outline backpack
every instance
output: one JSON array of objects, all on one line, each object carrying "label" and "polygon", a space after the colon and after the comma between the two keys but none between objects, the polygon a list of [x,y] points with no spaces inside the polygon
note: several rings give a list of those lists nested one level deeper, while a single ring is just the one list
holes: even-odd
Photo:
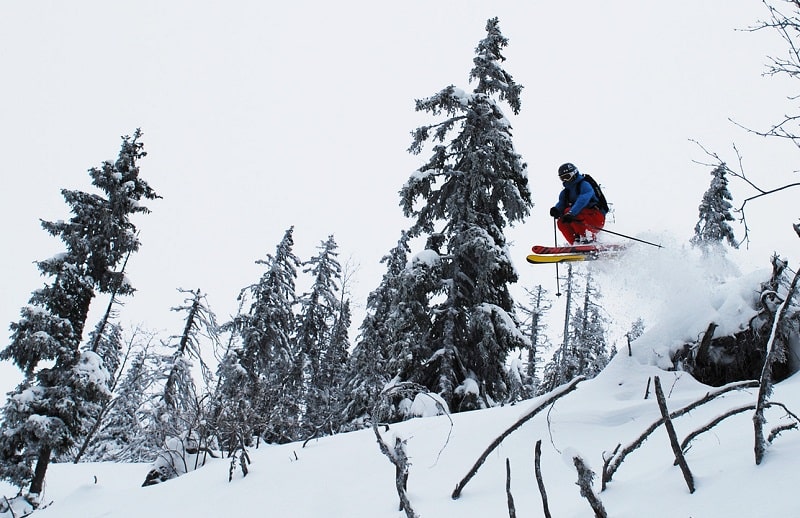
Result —
[{"label": "backpack", "polygon": [[607,213],[609,210],[609,205],[599,185],[591,176],[587,174],[583,174],[583,181],[587,181],[593,189],[598,200],[596,207],[604,213]]}]

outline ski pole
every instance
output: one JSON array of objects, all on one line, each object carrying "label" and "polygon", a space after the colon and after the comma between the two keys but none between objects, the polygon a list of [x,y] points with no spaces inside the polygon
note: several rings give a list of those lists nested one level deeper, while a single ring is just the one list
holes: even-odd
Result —
[{"label": "ski pole", "polygon": [[[555,261],[556,275],[556,281],[557,289],[556,296],[559,297],[562,295],[560,291],[559,263]],[[553,219],[554,237],[554,246],[558,246],[557,230],[556,219]]]},{"label": "ski pole", "polygon": [[663,246],[659,244],[654,243],[633,237],[623,234],[612,231],[602,228],[597,227],[589,224],[587,226],[595,230],[604,232],[632,240],[660,248],[663,248]]}]

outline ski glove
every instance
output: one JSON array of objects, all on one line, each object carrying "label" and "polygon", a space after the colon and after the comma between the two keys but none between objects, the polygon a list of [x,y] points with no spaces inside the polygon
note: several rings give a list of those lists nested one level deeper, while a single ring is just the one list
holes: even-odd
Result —
[{"label": "ski glove", "polygon": [[549,212],[551,217],[556,218],[560,217],[561,216],[561,212],[558,208],[554,207],[552,207]]},{"label": "ski glove", "polygon": [[575,221],[578,219],[573,215],[569,213],[562,215],[561,217],[561,221],[565,223],[570,223]]}]

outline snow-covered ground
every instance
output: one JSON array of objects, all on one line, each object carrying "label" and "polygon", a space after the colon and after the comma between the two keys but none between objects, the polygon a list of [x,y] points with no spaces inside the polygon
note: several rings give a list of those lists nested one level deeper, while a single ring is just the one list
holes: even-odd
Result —
[{"label": "snow-covered ground", "polygon": [[[514,431],[493,451],[456,501],[450,494],[491,442],[542,401],[545,396],[510,406],[447,416],[420,417],[381,430],[384,440],[393,445],[395,436],[405,440],[411,465],[408,483],[409,502],[420,517],[486,518],[508,516],[506,485],[506,458],[511,466],[511,485],[517,516],[545,516],[534,472],[535,442],[542,440],[541,469],[552,517],[593,517],[588,501],[581,496],[572,457],[579,454],[595,472],[594,488],[610,517],[665,517],[724,518],[737,517],[800,516],[800,501],[794,493],[798,480],[796,461],[800,456],[800,431],[788,430],[776,437],[761,465],[755,465],[752,410],[733,416],[694,440],[686,456],[697,490],[691,494],[674,457],[664,426],[659,427],[640,448],[627,455],[604,492],[599,490],[604,455],[637,439],[660,415],[652,383],[658,375],[672,411],[703,397],[711,390],[685,373],[664,370],[663,354],[684,338],[696,339],[712,318],[723,329],[733,330],[749,316],[754,293],[769,271],[713,280],[696,265],[709,263],[664,255],[657,260],[648,252],[631,251],[625,261],[626,278],[611,264],[590,266],[608,283],[641,285],[635,277],[662,272],[660,281],[648,284],[648,295],[659,304],[661,320],[634,343],[631,357],[625,346],[598,377],[583,382]],[[35,513],[41,517],[203,517],[240,516],[382,518],[402,518],[394,482],[395,468],[379,449],[372,429],[300,443],[263,447],[250,451],[252,461],[248,477],[237,471],[229,483],[229,460],[215,459],[201,469],[159,485],[141,488],[148,465],[84,464],[55,464],[49,468],[44,499],[48,507]],[[757,389],[744,389],[728,393],[673,421],[679,440],[731,408],[756,403]],[[771,400],[782,403],[796,415],[800,410],[800,376],[796,375],[777,385]],[[785,410],[774,407],[767,411],[767,430],[789,422]],[[13,496],[13,488],[2,488],[5,495]],[[683,261],[678,273],[673,260]]]},{"label": "snow-covered ground", "polygon": [[[580,493],[571,454],[579,453],[599,476],[594,480],[598,492],[604,453],[631,442],[661,416],[651,386],[649,399],[644,398],[649,378],[659,375],[672,410],[698,399],[709,390],[685,374],[663,371],[620,353],[599,377],[586,381],[515,431],[490,456],[456,501],[450,498],[452,491],[491,442],[537,403],[536,399],[508,407],[446,416],[418,418],[393,426],[384,435],[387,441],[396,435],[404,438],[412,465],[408,482],[409,498],[419,517],[479,518],[508,515],[505,488],[505,459],[510,459],[512,492],[518,516],[543,516],[542,503],[534,475],[534,445],[542,440],[541,469],[553,517],[592,517],[592,510]],[[53,504],[35,514],[44,517],[132,517],[152,516],[197,517],[240,516],[402,518],[394,485],[394,468],[379,449],[371,429],[315,440],[304,447],[301,443],[264,447],[252,451],[251,473],[243,478],[239,473],[228,483],[228,460],[218,459],[199,470],[157,486],[140,487],[148,468],[144,465],[86,464],[56,464],[49,470],[45,501]],[[642,447],[627,456],[604,492],[598,494],[610,517],[669,517],[798,516],[800,504],[796,496],[797,474],[796,460],[800,454],[800,433],[788,430],[777,438],[760,467],[754,464],[752,411],[731,418],[695,440],[686,457],[697,487],[691,495],[678,467],[673,465],[673,456],[664,427],[659,428]],[[674,421],[680,439],[726,409],[756,401],[754,389],[730,393]],[[796,412],[800,409],[800,378],[794,377],[778,385],[773,398]],[[770,410],[770,425],[784,422],[783,411]]]}]

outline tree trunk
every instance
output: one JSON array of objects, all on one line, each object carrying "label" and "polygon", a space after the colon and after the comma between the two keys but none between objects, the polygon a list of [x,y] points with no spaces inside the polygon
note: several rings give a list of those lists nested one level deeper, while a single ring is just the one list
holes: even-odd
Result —
[{"label": "tree trunk", "polygon": [[50,462],[51,450],[50,446],[43,446],[39,453],[29,491],[31,494],[40,495],[43,489],[44,482],[46,471]]}]

